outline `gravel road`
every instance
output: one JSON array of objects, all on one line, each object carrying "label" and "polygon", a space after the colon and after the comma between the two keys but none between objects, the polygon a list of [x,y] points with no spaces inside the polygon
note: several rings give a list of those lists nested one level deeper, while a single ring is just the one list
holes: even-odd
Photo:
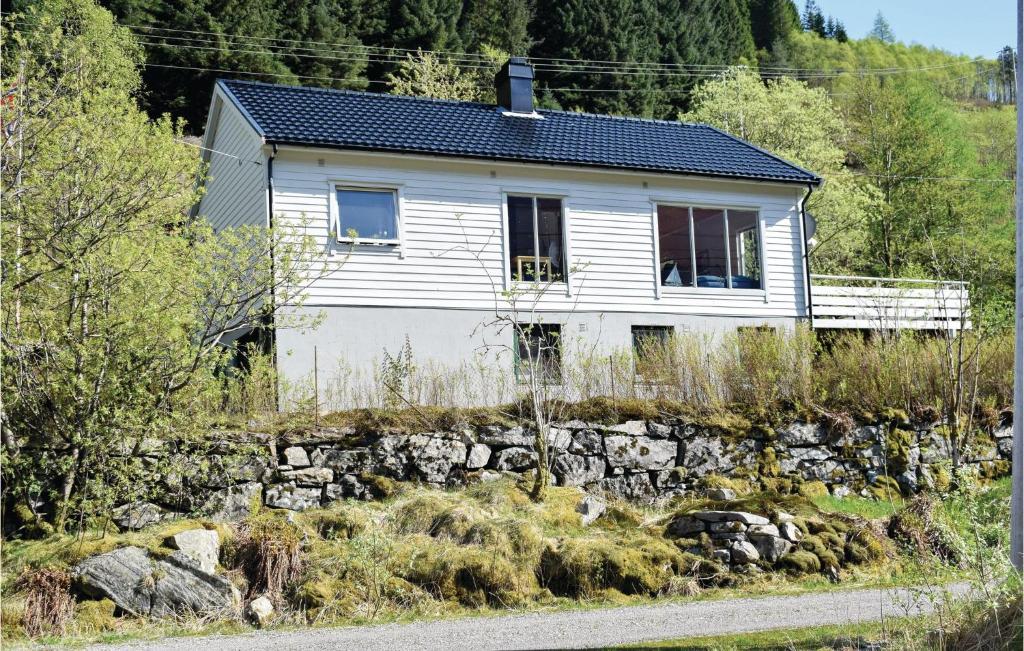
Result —
[{"label": "gravel road", "polygon": [[161,651],[237,650],[242,651],[311,651],[352,648],[362,651],[398,651],[406,649],[469,650],[591,648],[678,638],[877,620],[881,616],[901,616],[931,612],[931,601],[944,590],[956,598],[969,592],[967,584],[955,584],[928,593],[909,589],[870,589],[655,605],[581,611],[565,611],[359,627],[310,629],[284,632],[263,632],[232,636],[191,637],[113,646],[97,646],[90,649],[151,649]]}]

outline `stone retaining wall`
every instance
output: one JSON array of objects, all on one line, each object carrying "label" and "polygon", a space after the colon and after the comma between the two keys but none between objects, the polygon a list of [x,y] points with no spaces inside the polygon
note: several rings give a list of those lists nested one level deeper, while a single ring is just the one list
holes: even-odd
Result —
[{"label": "stone retaining wall", "polygon": [[[785,492],[797,490],[805,482],[820,481],[834,494],[869,493],[873,486],[896,486],[908,494],[943,481],[950,456],[950,443],[934,424],[903,423],[860,425],[838,433],[819,423],[794,422],[778,429],[756,426],[737,434],[721,428],[668,419],[604,425],[575,421],[560,423],[548,435],[555,483],[639,501],[650,502],[707,488],[709,476],[715,475]],[[453,487],[529,470],[535,463],[532,432],[521,427],[484,426],[460,431],[356,436],[352,429],[337,428],[280,437],[247,433],[231,438],[257,442],[243,453],[238,443],[220,445],[221,452],[198,459],[185,459],[184,470],[163,476],[164,491],[154,491],[151,502],[126,505],[115,511],[115,519],[128,529],[189,511],[229,520],[243,517],[257,501],[271,507],[298,510],[319,507],[341,498],[372,499],[387,493],[389,480],[420,482],[436,486]],[[988,434],[979,434],[967,447],[964,463],[988,478],[1007,473],[1011,446],[1011,428],[1004,424]],[[159,455],[159,446],[142,446],[141,454]]]}]

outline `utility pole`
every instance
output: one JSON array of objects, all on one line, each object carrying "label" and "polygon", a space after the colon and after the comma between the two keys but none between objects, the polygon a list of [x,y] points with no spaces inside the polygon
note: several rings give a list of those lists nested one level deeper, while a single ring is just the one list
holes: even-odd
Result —
[{"label": "utility pole", "polygon": [[1024,449],[1024,111],[1021,106],[1024,95],[1024,0],[1017,0],[1017,49],[1015,65],[1015,99],[1017,114],[1016,153],[1016,255],[1014,385],[1013,426],[1011,520],[1011,562],[1020,573],[1024,564],[1024,515],[1022,505],[1024,501],[1024,469],[1021,462]]}]

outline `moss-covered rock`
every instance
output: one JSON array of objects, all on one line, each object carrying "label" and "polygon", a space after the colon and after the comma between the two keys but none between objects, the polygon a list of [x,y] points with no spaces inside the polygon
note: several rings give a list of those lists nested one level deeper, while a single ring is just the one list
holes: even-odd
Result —
[{"label": "moss-covered rock", "polygon": [[116,607],[115,603],[109,599],[87,600],[78,602],[75,607],[74,624],[79,633],[92,634],[112,631],[116,629],[118,624],[118,619],[115,615]]},{"label": "moss-covered rock", "polygon": [[820,572],[822,568],[821,562],[818,556],[812,552],[801,549],[797,549],[781,558],[778,563],[780,567],[794,574],[807,574]]},{"label": "moss-covered rock", "polygon": [[823,481],[814,480],[802,483],[799,489],[799,494],[807,498],[827,496],[829,492],[827,485]]}]

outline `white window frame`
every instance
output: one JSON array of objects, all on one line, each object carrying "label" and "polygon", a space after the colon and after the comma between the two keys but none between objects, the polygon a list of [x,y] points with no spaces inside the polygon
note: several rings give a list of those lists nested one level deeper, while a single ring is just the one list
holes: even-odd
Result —
[{"label": "white window frame", "polygon": [[[678,198],[666,199],[650,196],[652,207],[652,218],[654,245],[655,297],[660,299],[663,293],[674,294],[708,294],[738,296],[752,296],[763,297],[767,303],[769,295],[765,253],[765,224],[760,205],[738,205],[708,204],[697,202],[689,202]],[[689,212],[691,267],[691,272],[695,283],[697,278],[693,218],[693,209],[722,210],[724,224],[723,237],[725,238],[727,274],[726,279],[727,287],[722,288],[689,286],[680,287],[662,284],[661,277],[660,242],[659,224],[657,211],[659,206],[687,208]],[[730,210],[755,213],[762,287],[758,289],[732,288],[731,259],[731,244],[728,232],[728,214]]]},{"label": "white window frame", "polygon": [[533,199],[534,239],[535,256],[539,255],[537,224],[538,214],[537,199],[553,199],[559,201],[562,223],[562,251],[565,269],[564,280],[538,284],[559,287],[564,285],[566,295],[571,296],[572,286],[570,232],[567,195],[527,188],[508,187],[501,190],[501,216],[502,220],[503,274],[504,288],[508,290],[514,286],[534,285],[536,281],[517,281],[512,277],[511,268],[510,237],[510,213],[508,209],[508,197],[527,197]]},{"label": "white window frame", "polygon": [[[358,246],[392,247],[397,249],[400,257],[404,257],[405,248],[404,243],[404,223],[403,214],[404,194],[402,185],[391,183],[378,183],[359,181],[333,180],[328,182],[328,187],[330,215],[330,229],[335,232],[335,239],[337,243]],[[396,230],[396,237],[388,239],[370,238],[350,238],[342,232],[340,221],[340,209],[338,195],[339,190],[379,192],[392,192],[394,197]]]}]

